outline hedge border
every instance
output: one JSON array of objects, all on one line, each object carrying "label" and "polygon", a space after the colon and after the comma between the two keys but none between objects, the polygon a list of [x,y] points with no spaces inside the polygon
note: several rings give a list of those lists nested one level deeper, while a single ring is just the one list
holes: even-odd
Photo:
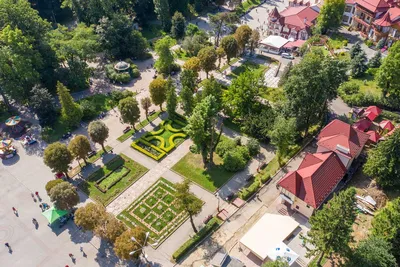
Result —
[{"label": "hedge border", "polygon": [[[127,175],[128,175],[131,170],[128,168],[122,165],[125,165],[123,164],[120,166],[118,167],[111,172],[104,176],[98,180],[97,180],[95,184],[94,184],[97,189],[102,192],[105,193],[116,184],[123,178]],[[120,168],[125,168],[126,170],[118,179],[111,184],[104,190],[104,189],[100,187],[100,183],[107,178],[117,170]]]},{"label": "hedge border", "polygon": [[[166,154],[166,152],[165,152],[159,148],[160,147],[155,146],[144,139],[142,138],[140,138],[136,140],[131,144],[131,147],[148,156],[156,160],[157,161],[161,160]],[[137,145],[140,141],[141,142],[146,145],[154,149],[159,152],[160,152],[160,155],[157,156]]]}]

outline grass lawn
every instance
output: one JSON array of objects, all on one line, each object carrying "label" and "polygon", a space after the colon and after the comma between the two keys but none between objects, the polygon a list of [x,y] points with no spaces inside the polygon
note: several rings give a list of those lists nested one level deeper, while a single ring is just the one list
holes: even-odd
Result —
[{"label": "grass lawn", "polygon": [[171,168],[176,172],[198,184],[211,192],[215,192],[215,191],[229,180],[234,174],[234,172],[228,172],[223,166],[223,160],[218,155],[214,153],[214,166],[210,170],[206,170],[203,166],[202,158],[200,154],[196,154],[189,152],[176,164]]},{"label": "grass lawn", "polygon": [[182,60],[182,61],[186,61],[190,58],[192,57],[190,56],[189,56],[185,50],[181,49],[178,49],[174,51],[174,54],[176,58]]},{"label": "grass lawn", "polygon": [[261,74],[265,72],[268,68],[269,67],[262,64],[258,64],[250,61],[246,61],[241,65],[233,70],[232,71],[228,76],[229,77],[233,78],[237,78],[240,74],[248,70],[253,71],[251,72],[256,72],[257,74]]},{"label": "grass lawn", "polygon": [[367,94],[371,94],[376,96],[380,96],[382,93],[381,89],[377,86],[376,82],[373,75],[365,73],[362,77],[358,78],[353,78],[349,80],[352,81],[360,85],[360,93]]},{"label": "grass lawn", "polygon": [[144,37],[148,40],[150,40],[154,38],[160,37],[164,35],[165,35],[165,33],[162,29],[162,26],[157,24],[150,24],[143,27],[143,28],[141,32],[143,36]]},{"label": "grass lawn", "polygon": [[[136,181],[148,171],[148,169],[123,154],[120,154],[110,161],[103,166],[103,167],[92,174],[83,182],[79,186],[89,197],[98,202],[106,206],[127,188],[131,185]],[[125,176],[118,182],[104,193],[98,189],[95,185],[98,180],[110,173],[114,170],[119,168],[122,166],[125,168],[130,170],[128,174]]]},{"label": "grass lawn", "polygon": [[[158,118],[161,113],[161,111],[158,111],[156,112],[148,117],[148,118],[141,122],[136,125],[136,129],[139,130],[143,128],[153,121],[157,118]],[[118,141],[123,142],[125,141],[135,133],[135,131],[136,130],[132,129],[131,130],[117,138]]]},{"label": "grass lawn", "polygon": [[224,126],[234,131],[243,135],[247,135],[241,131],[240,126],[239,124],[234,122],[229,118],[225,118],[223,121]]},{"label": "grass lawn", "polygon": [[337,58],[342,61],[350,61],[350,54],[347,52],[342,52],[338,54],[336,54],[336,56]]},{"label": "grass lawn", "polygon": [[[74,168],[68,172],[68,174],[70,177],[74,177],[76,175],[81,171],[81,167],[82,166],[83,168],[85,165],[85,164],[83,160],[80,160],[81,166],[79,165]],[[99,159],[104,155],[104,153],[103,149],[101,149],[97,151],[95,155],[88,159],[86,160],[90,163],[93,163]],[[112,150],[112,147],[107,145],[106,144],[105,148],[108,152]]]},{"label": "grass lawn", "polygon": [[272,88],[269,87],[261,89],[261,94],[260,92],[261,97],[267,100],[272,103],[276,103],[280,101],[284,101],[285,100],[285,96],[284,91],[282,87],[276,88]]},{"label": "grass lawn", "polygon": [[328,40],[328,45],[333,49],[339,49],[343,48],[347,45],[348,41],[348,40],[341,35],[339,34],[334,33]]},{"label": "grass lawn", "polygon": [[188,215],[183,209],[179,207],[175,201],[175,185],[162,177],[151,186],[126,209],[119,214],[117,218],[124,222],[129,227],[141,226],[141,227],[150,232],[150,243],[158,242],[157,247],[172,234],[181,224],[185,222],[188,217]]},{"label": "grass lawn", "polygon": [[318,49],[322,50],[324,56],[331,56],[330,52],[323,46],[311,46],[311,50],[314,49]]},{"label": "grass lawn", "polygon": [[229,63],[230,64],[226,64],[219,69],[218,71],[221,73],[227,69],[232,65],[236,63],[238,60],[239,62],[239,58],[232,58]]},{"label": "grass lawn", "polygon": [[243,2],[242,3],[240,7],[240,5],[236,8],[236,12],[239,14],[242,14],[246,12],[251,8],[257,6],[261,4],[261,0],[247,0]]},{"label": "grass lawn", "polygon": [[115,170],[98,184],[103,190],[106,190],[114,183],[129,172],[129,169],[128,169],[123,166],[121,166]]},{"label": "grass lawn", "polygon": [[83,101],[89,101],[91,105],[92,106],[93,106],[98,113],[105,112],[111,110],[117,103],[113,102],[111,96],[110,96],[103,94],[96,94],[82,99],[76,102],[79,104]]}]

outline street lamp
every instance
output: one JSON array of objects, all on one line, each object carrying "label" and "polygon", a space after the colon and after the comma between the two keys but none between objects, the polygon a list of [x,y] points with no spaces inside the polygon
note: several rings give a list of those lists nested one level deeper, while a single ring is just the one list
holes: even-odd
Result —
[{"label": "street lamp", "polygon": [[[140,248],[136,250],[129,253],[129,255],[132,255],[139,251],[141,251],[141,253],[145,259],[148,264],[150,262],[147,260],[147,256],[144,251],[144,248],[148,245],[147,242],[148,238],[150,234],[150,232],[146,232],[146,235],[144,243],[142,244],[137,241],[135,237],[131,237],[131,240],[136,243],[140,246]],[[155,246],[159,243],[157,241],[156,243],[150,244],[151,246]]]}]

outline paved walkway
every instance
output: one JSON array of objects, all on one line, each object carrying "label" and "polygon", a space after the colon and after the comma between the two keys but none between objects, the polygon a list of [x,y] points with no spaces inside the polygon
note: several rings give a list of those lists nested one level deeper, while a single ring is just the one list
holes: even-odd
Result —
[{"label": "paved walkway", "polygon": [[[269,69],[266,71],[265,76],[265,82],[267,86],[273,88],[277,88],[279,87],[278,84],[280,80],[280,79],[279,75],[275,75],[279,66],[278,64],[271,64]],[[283,64],[282,67],[284,67]]]}]

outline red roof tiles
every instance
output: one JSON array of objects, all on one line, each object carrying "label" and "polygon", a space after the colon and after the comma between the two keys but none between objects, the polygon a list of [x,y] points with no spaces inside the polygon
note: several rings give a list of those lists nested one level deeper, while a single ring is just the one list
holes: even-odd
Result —
[{"label": "red roof tiles", "polygon": [[[352,158],[356,157],[363,148],[365,144],[369,139],[369,135],[351,127],[351,125],[336,119],[330,123],[322,129],[318,137],[318,145],[342,155],[347,157]],[[347,148],[348,152],[345,151]]]},{"label": "red roof tiles", "polygon": [[310,7],[308,6],[298,6],[294,7],[289,7],[285,9],[276,16],[275,8],[271,13],[274,18],[279,18],[280,23],[289,27],[294,28],[298,31],[299,30],[305,29],[309,27],[314,25],[314,22],[317,17],[319,13]]},{"label": "red roof tiles", "polygon": [[364,118],[362,119],[361,119],[356,122],[352,125],[352,127],[363,132],[364,132],[371,126],[372,122],[369,120],[365,118]]},{"label": "red roof tiles", "polygon": [[363,116],[368,118],[369,120],[374,121],[376,117],[377,117],[381,114],[382,110],[376,106],[369,106],[365,111],[363,114]]},{"label": "red roof tiles", "polygon": [[377,143],[381,137],[377,132],[373,131],[368,131],[367,133],[369,136],[369,140],[374,143]]},{"label": "red roof tiles", "polygon": [[395,128],[391,121],[389,120],[384,120],[380,122],[379,125],[382,129],[386,129],[390,131],[391,131]]},{"label": "red roof tiles", "polygon": [[356,0],[356,3],[361,6],[367,9],[373,13],[377,12],[378,11],[384,11],[390,7],[388,3],[384,0]]},{"label": "red roof tiles", "polygon": [[279,185],[293,194],[298,198],[315,208],[319,208],[320,206],[341,180],[347,170],[337,155],[332,152],[325,152],[323,153],[307,154],[300,165],[297,171],[294,171],[289,173],[279,181]]}]

